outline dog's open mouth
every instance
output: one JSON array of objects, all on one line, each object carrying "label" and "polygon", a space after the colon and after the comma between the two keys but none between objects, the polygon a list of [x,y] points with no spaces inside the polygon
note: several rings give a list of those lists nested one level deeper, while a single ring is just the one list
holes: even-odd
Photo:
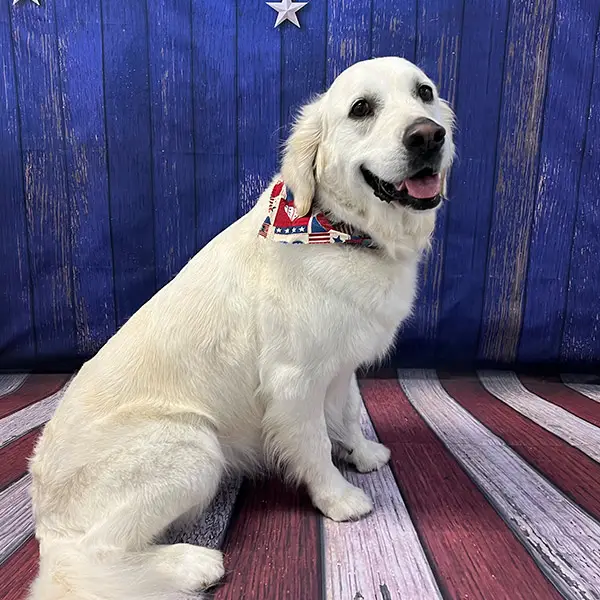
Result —
[{"label": "dog's open mouth", "polygon": [[397,202],[402,205],[417,210],[428,210],[437,207],[442,200],[441,191],[441,176],[430,167],[422,169],[410,177],[398,183],[387,182],[381,179],[364,167],[360,167],[366,183],[371,187],[378,198],[388,203]]}]

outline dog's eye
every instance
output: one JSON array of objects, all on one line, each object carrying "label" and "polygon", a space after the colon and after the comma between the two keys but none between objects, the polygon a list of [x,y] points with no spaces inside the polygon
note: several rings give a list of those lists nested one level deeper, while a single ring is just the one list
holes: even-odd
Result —
[{"label": "dog's eye", "polygon": [[350,113],[351,116],[357,118],[363,118],[369,116],[373,114],[373,110],[371,106],[368,101],[364,99],[360,99],[355,102],[352,106]]},{"label": "dog's eye", "polygon": [[419,97],[423,102],[428,103],[432,102],[434,98],[434,93],[432,87],[426,84],[424,84],[419,86],[417,92]]}]

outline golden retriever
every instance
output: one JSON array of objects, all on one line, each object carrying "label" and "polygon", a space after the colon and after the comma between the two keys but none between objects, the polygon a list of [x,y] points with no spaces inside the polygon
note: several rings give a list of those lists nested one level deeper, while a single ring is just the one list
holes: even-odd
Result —
[{"label": "golden retriever", "polygon": [[252,472],[275,467],[291,481],[305,485],[314,504],[326,517],[339,521],[357,519],[373,510],[370,498],[344,478],[331,459],[335,447],[361,472],[378,469],[389,460],[389,449],[364,437],[359,424],[360,396],[354,371],[383,357],[393,344],[397,329],[410,312],[416,294],[419,262],[428,245],[443,194],[444,178],[453,161],[453,114],[423,71],[402,58],[388,57],[359,62],[342,73],[325,93],[303,108],[284,149],[281,170],[251,211],[215,238],[187,264],[177,277],[146,303],[74,378],[52,420],[47,425],[31,462],[33,506],[41,555],[40,573],[30,592],[34,600],[141,600],[170,598],[212,586],[225,573],[220,552],[187,544],[157,545],[152,542],[171,522],[192,517],[208,507],[226,471]]}]

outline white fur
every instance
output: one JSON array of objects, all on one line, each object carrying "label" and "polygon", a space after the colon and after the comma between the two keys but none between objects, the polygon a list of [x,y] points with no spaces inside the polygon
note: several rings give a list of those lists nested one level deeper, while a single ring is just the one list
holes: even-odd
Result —
[{"label": "white fur", "polygon": [[[429,81],[414,65],[394,57],[358,63],[343,73],[326,93],[304,110],[287,145],[281,173],[294,194],[299,212],[307,213],[315,195],[329,214],[368,232],[381,248],[377,250],[336,245],[283,245],[256,235],[267,212],[269,188],[251,211],[208,244],[175,279],[145,304],[77,375],[41,439],[31,463],[36,532],[41,548],[41,569],[30,598],[37,600],[142,600],[169,598],[214,584],[224,572],[220,553],[184,544],[169,547],[153,545],[153,540],[174,520],[203,510],[211,501],[226,470],[252,471],[277,465],[291,481],[304,483],[316,507],[333,520],[357,519],[373,510],[367,494],[347,482],[332,461],[332,442],[349,452],[344,456],[363,473],[383,466],[389,458],[389,450],[364,438],[359,425],[360,397],[354,373],[359,366],[381,359],[392,345],[397,328],[409,313],[416,293],[418,264],[434,227],[435,211],[417,212],[380,201],[364,181],[358,167],[363,164],[382,178],[401,181],[407,169],[401,142],[403,130],[421,115],[433,118],[448,128],[443,166],[446,171],[452,162],[452,113],[440,99],[426,106],[413,94],[416,81]],[[364,124],[347,118],[352,101],[365,94],[376,94],[380,103],[377,116]]]}]

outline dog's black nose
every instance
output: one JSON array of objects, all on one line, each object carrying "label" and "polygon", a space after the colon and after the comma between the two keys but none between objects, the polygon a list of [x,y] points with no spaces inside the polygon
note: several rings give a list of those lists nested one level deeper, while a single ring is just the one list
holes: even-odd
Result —
[{"label": "dog's black nose", "polygon": [[442,146],[445,140],[446,130],[442,126],[427,118],[420,118],[408,127],[403,137],[403,142],[406,148],[413,154],[430,154],[439,150]]}]

